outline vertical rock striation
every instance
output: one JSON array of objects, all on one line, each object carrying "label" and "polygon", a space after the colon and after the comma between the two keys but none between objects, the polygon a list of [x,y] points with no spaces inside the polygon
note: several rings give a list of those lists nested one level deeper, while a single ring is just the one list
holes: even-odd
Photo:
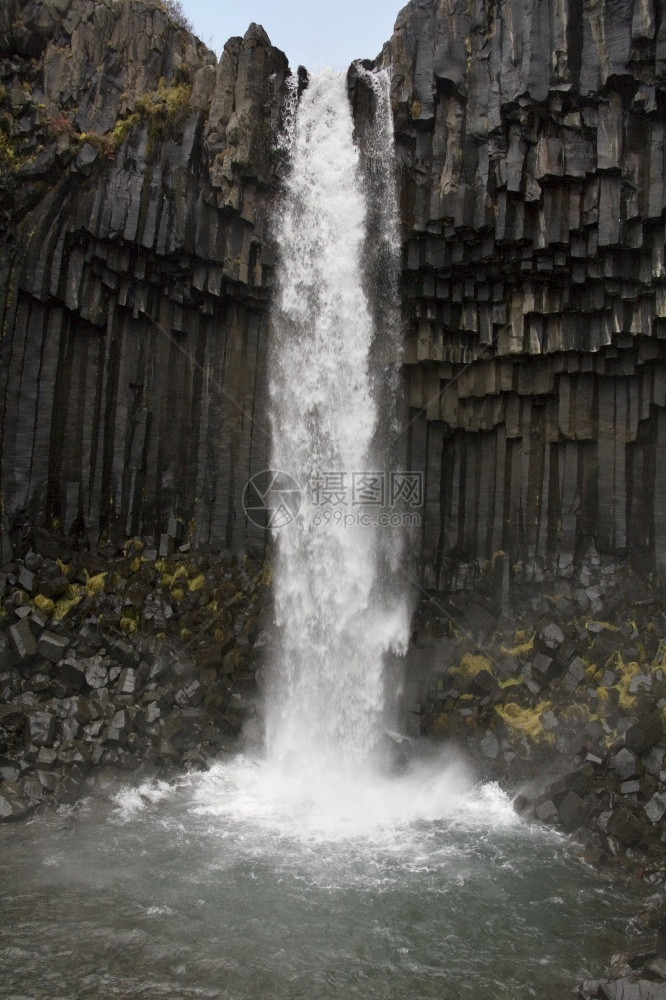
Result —
[{"label": "vertical rock striation", "polygon": [[266,313],[273,261],[266,245],[266,208],[275,185],[272,145],[289,66],[258,25],[228,42],[219,61],[157,4],[128,0],[8,0],[0,10],[0,222],[4,229],[0,259],[0,381],[3,529],[26,520],[61,524],[64,530],[90,539],[153,533],[176,537],[188,528],[200,544],[239,549],[264,540],[249,536],[240,498],[249,474],[264,467],[269,448],[264,414]]},{"label": "vertical rock striation", "polygon": [[614,3],[591,0],[412,0],[399,16],[383,61],[393,63],[392,95],[397,133],[405,246],[403,293],[408,326],[407,362],[411,367],[412,463],[428,471],[423,547],[425,579],[433,587],[450,583],[459,565],[481,562],[504,550],[519,574],[536,579],[549,566],[568,571],[592,540],[601,553],[627,553],[642,569],[666,571],[666,367],[665,157],[666,21],[659,0]]},{"label": "vertical rock striation", "polygon": [[[392,100],[396,127],[404,249],[402,285],[410,391],[409,463],[427,475],[422,561],[427,584],[444,587],[461,579],[459,571],[506,552],[519,577],[536,578],[552,567],[568,573],[592,541],[601,553],[627,554],[640,569],[666,571],[666,465],[658,460],[666,440],[666,279],[665,240],[666,20],[659,0],[413,0],[401,13],[381,61],[393,64]],[[5,0],[0,10],[0,461],[3,529],[40,520],[86,539],[156,533],[167,549],[188,527],[199,545],[241,550],[265,544],[243,517],[241,494],[248,476],[266,466],[269,452],[264,414],[267,316],[273,261],[265,220],[281,172],[281,152],[273,148],[289,72],[286,60],[257,25],[228,42],[219,62],[154,0]],[[358,120],[368,113],[368,98],[352,71],[349,86]]]}]

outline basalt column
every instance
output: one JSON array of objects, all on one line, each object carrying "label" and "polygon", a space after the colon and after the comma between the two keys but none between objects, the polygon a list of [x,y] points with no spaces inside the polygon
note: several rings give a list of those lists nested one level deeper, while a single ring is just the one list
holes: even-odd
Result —
[{"label": "basalt column", "polygon": [[242,508],[242,492],[249,475],[265,467],[269,452],[265,405],[266,314],[273,260],[265,238],[266,206],[276,185],[274,143],[288,69],[285,55],[272,47],[263,29],[253,24],[244,37],[229,40],[220,61],[158,6],[134,1],[12,0],[0,9],[0,211],[4,230],[0,261],[1,363],[0,367],[1,467],[4,529],[35,523],[89,540],[153,534],[166,552],[185,537],[213,549],[261,550],[265,536],[253,535]]},{"label": "basalt column", "polygon": [[531,578],[554,566],[566,571],[593,541],[600,553],[628,554],[641,569],[666,572],[666,367],[665,185],[666,29],[662,4],[649,0],[624,3],[498,0],[414,0],[399,15],[393,40],[382,57],[393,62],[392,93],[400,163],[404,241],[403,298],[408,331],[407,361],[411,370],[412,463],[427,470],[423,558],[425,581],[438,587],[463,578],[465,568],[506,552],[517,576]]}]

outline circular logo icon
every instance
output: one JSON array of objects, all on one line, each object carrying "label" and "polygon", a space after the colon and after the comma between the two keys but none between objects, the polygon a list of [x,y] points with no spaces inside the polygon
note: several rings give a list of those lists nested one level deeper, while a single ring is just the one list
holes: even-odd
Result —
[{"label": "circular logo icon", "polygon": [[243,508],[250,521],[259,527],[271,530],[277,530],[287,526],[295,520],[300,511],[302,503],[302,494],[299,485],[289,474],[274,470],[264,470],[254,475],[247,483],[243,495]]}]

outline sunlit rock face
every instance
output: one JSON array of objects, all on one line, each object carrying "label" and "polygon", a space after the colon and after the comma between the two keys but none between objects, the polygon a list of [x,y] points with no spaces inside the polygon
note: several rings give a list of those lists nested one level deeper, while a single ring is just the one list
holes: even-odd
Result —
[{"label": "sunlit rock face", "polygon": [[666,315],[664,247],[664,103],[666,99],[666,25],[658,3],[505,2],[415,0],[402,10],[384,60],[393,62],[393,98],[401,176],[405,247],[403,289],[411,370],[412,452],[429,472],[423,564],[429,584],[461,580],[460,564],[481,563],[502,549],[528,578],[555,564],[565,571],[592,539],[601,553],[627,552],[642,568],[666,569],[666,470],[657,459],[666,437],[664,346]]},{"label": "sunlit rock face", "polygon": [[[464,584],[466,570],[503,550],[519,575],[536,577],[553,566],[566,573],[592,540],[601,553],[628,554],[641,569],[666,569],[666,473],[657,459],[666,434],[663,335],[666,330],[664,138],[666,23],[656,0],[629,3],[417,1],[403,8],[381,61],[391,63],[404,245],[402,295],[410,385],[409,465],[427,473],[422,562],[426,584]],[[4,528],[42,517],[89,538],[192,529],[200,546],[261,550],[264,537],[242,514],[242,492],[249,475],[266,467],[270,450],[265,417],[267,318],[274,259],[266,224],[283,171],[283,156],[276,144],[288,65],[258,26],[228,43],[219,60],[163,12],[137,0],[91,4],[76,0],[11,0],[0,9],[1,159],[2,283],[2,485]],[[354,111],[363,118],[363,97],[350,77]]]}]

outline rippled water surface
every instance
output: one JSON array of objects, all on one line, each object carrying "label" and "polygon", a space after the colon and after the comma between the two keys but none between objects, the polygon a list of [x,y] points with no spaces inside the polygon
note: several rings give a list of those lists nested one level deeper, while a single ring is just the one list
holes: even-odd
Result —
[{"label": "rippled water surface", "polygon": [[497,786],[475,786],[456,768],[437,766],[393,780],[342,775],[328,781],[292,780],[263,762],[239,757],[172,785],[156,782],[118,792],[110,802],[89,801],[76,813],[35,818],[30,824],[2,828],[0,894],[3,930],[0,964],[3,996],[33,998],[133,997],[316,998],[537,998],[547,1000],[569,996],[575,982],[601,972],[622,939],[623,919],[634,907],[627,888],[613,884],[574,858],[564,838],[522,825]]}]

